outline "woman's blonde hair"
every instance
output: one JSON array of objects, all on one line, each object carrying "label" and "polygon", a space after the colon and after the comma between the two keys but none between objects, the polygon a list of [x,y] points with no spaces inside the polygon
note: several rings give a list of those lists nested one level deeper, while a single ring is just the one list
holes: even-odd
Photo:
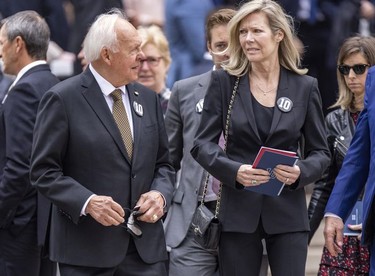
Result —
[{"label": "woman's blonde hair", "polygon": [[142,40],[141,48],[148,44],[152,44],[153,45],[159,50],[167,68],[168,68],[171,62],[171,58],[168,41],[167,40],[162,30],[159,26],[153,25],[146,27],[142,26],[138,28],[139,35],[141,36]]},{"label": "woman's blonde hair", "polygon": [[[375,65],[375,38],[371,37],[366,37],[358,35],[346,39],[342,45],[339,52],[338,56],[337,65],[342,65],[346,59],[350,56],[354,54],[359,53],[365,58],[367,63],[371,66]],[[339,92],[337,101],[330,107],[332,108],[339,107],[344,110],[348,109],[352,111],[356,111],[354,105],[354,98],[353,94],[346,84],[344,76],[337,70],[337,77]],[[363,107],[363,100],[360,108],[362,111]]]},{"label": "woman's blonde hair", "polygon": [[242,5],[234,17],[230,21],[228,25],[229,33],[229,42],[228,49],[230,58],[227,64],[223,65],[223,68],[231,74],[238,76],[244,75],[251,67],[251,63],[247,58],[241,47],[239,40],[239,27],[243,19],[250,14],[260,12],[265,14],[268,19],[271,30],[274,35],[280,31],[284,33],[284,38],[280,41],[279,52],[278,52],[280,63],[282,66],[300,75],[306,74],[307,69],[301,69],[300,55],[294,43],[294,30],[293,19],[288,15],[287,15],[279,4],[271,0],[252,0]]}]

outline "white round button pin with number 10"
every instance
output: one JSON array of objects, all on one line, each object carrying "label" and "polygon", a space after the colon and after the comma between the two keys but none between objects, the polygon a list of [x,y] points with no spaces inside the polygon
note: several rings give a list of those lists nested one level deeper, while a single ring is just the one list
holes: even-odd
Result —
[{"label": "white round button pin with number 10", "polygon": [[286,113],[291,111],[291,110],[293,106],[293,102],[288,98],[286,97],[282,97],[277,100],[277,106],[279,109],[281,111]]}]

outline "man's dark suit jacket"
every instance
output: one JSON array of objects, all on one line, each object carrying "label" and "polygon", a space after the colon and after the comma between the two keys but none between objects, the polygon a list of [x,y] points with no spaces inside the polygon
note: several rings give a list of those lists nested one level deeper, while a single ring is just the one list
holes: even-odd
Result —
[{"label": "man's dark suit jacket", "polygon": [[[193,157],[209,172],[215,177],[223,182],[223,188],[220,215],[223,226],[223,231],[233,232],[252,233],[257,229],[260,218],[266,233],[273,234],[302,231],[309,231],[309,224],[308,220],[304,187],[318,179],[329,164],[329,152],[326,139],[323,116],[321,108],[321,102],[316,79],[311,77],[298,75],[282,68],[280,73],[280,77],[276,101],[282,97],[288,98],[294,104],[289,112],[284,112],[275,105],[269,133],[265,142],[260,137],[257,125],[262,123],[261,119],[254,116],[253,103],[254,99],[249,91],[249,79],[247,74],[241,77],[232,111],[226,154],[218,145],[219,138],[224,128],[229,104],[235,80],[235,76],[230,76],[223,70],[213,71],[211,83],[205,98],[201,121],[192,151]],[[265,196],[257,193],[244,190],[242,185],[236,181],[238,170],[242,164],[252,164],[260,147],[265,146],[297,152],[302,135],[305,139],[304,152],[305,159],[300,160],[297,164],[301,171],[299,181],[290,187],[285,187],[280,196],[276,197]]]},{"label": "man's dark suit jacket", "polygon": [[[59,81],[51,72],[48,64],[36,66],[27,71],[10,91],[3,105],[0,104],[0,227],[7,228],[16,235],[21,232],[24,226],[28,224],[31,220],[36,218],[37,206],[37,193],[35,188],[31,185],[29,176],[30,168],[30,159],[32,144],[34,123],[36,119],[37,110],[40,100],[45,92]],[[50,204],[45,199],[40,197],[39,199],[42,205],[38,210],[42,213],[38,218],[38,236],[39,244],[43,243],[47,227],[49,208]]]},{"label": "man's dark suit jacket", "polygon": [[[93,194],[110,196],[125,208],[133,208],[141,194],[153,190],[161,192],[169,205],[173,193],[174,171],[169,161],[168,144],[161,107],[156,93],[136,83],[126,86],[129,95],[132,111],[134,134],[133,161],[129,160],[119,131],[103,95],[91,71],[88,69],[79,75],[66,80],[51,88],[42,99],[35,128],[32,158],[31,180],[38,190],[53,202],[50,244],[50,254],[52,260],[68,264],[95,267],[113,267],[124,261],[129,241],[129,235],[125,229],[119,226],[104,227],[89,216],[81,216],[81,210],[89,196]],[[162,220],[154,224],[139,222],[143,232],[143,237],[135,241],[138,252],[145,263],[153,263],[167,259]],[[143,114],[134,112],[137,105],[143,107]]]},{"label": "man's dark suit jacket", "polygon": [[12,81],[9,77],[5,76],[0,70],[0,102],[2,102],[2,100],[7,92],[12,82]]}]

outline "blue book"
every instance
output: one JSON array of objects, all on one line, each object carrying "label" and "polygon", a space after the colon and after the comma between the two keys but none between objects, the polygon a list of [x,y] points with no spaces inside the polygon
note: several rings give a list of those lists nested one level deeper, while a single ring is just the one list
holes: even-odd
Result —
[{"label": "blue book", "polygon": [[358,200],[352,210],[348,218],[345,222],[343,234],[347,236],[358,236],[361,232],[361,230],[352,230],[347,226],[350,225],[361,224],[362,222],[362,216],[363,206],[363,202]]},{"label": "blue book", "polygon": [[298,159],[296,152],[281,150],[262,146],[257,155],[253,163],[253,168],[257,168],[264,169],[270,172],[270,180],[266,183],[255,186],[245,187],[246,190],[270,196],[279,196],[285,184],[277,179],[273,173],[273,169],[278,165],[285,165],[294,166]]}]

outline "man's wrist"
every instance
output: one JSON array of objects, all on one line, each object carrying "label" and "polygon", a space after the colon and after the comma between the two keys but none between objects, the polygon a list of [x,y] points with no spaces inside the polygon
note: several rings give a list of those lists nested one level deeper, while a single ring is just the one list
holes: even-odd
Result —
[{"label": "man's wrist", "polygon": [[337,218],[341,220],[342,220],[341,217],[338,216],[338,215],[328,212],[324,214],[324,218],[328,217],[332,217]]},{"label": "man's wrist", "polygon": [[160,192],[156,190],[152,190],[150,191],[158,193],[158,196],[154,198],[156,200],[162,204],[164,210],[166,206],[166,201],[164,195]]},{"label": "man's wrist", "polygon": [[87,210],[86,209],[89,202],[96,194],[94,194],[90,196],[86,201],[81,210],[81,214],[79,215],[84,216],[88,215],[87,214]]}]

